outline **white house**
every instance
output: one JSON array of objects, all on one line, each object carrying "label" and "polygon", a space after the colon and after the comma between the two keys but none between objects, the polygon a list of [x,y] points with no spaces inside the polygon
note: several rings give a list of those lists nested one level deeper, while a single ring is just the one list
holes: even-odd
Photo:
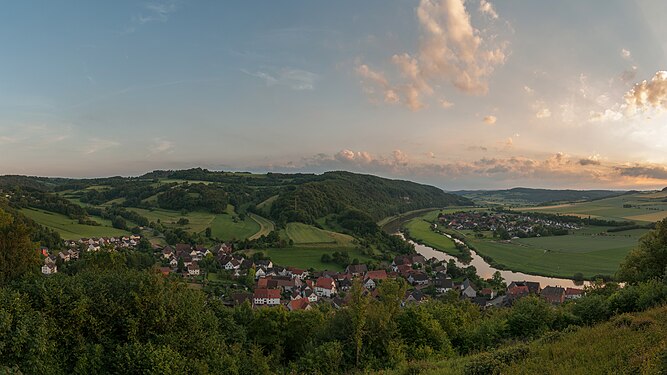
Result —
[{"label": "white house", "polygon": [[46,275],[57,273],[57,267],[55,264],[51,263],[45,263],[41,268],[41,272]]}]

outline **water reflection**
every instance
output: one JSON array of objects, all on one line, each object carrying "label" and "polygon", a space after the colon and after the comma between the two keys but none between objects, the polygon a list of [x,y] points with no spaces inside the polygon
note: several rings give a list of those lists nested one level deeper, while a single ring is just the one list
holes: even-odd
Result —
[{"label": "water reflection", "polygon": [[[497,270],[490,265],[472,249],[470,251],[472,259],[469,263],[464,263],[458,260],[457,258],[425,245],[419,244],[411,240],[406,240],[415,246],[416,251],[427,259],[434,258],[447,261],[454,260],[459,267],[466,267],[471,265],[475,267],[479,276],[484,279],[489,279],[496,271],[500,272],[502,276],[508,284],[513,281],[528,281],[539,282],[542,287],[549,285],[555,286],[581,288],[583,284],[570,279],[555,278],[525,274],[525,273],[503,270]],[[456,242],[462,243],[460,240],[451,238]],[[402,233],[398,234],[405,239]]]}]

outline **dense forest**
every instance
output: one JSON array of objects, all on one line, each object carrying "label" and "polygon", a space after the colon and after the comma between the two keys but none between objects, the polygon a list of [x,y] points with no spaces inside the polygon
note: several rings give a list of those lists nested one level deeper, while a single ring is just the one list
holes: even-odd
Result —
[{"label": "dense forest", "polygon": [[[418,374],[417,363],[463,357],[473,353],[492,351],[488,356],[479,356],[464,369],[464,373],[501,373],[502,369],[525,357],[529,347],[523,344],[539,338],[554,340],[562,334],[606,321],[618,314],[644,310],[667,303],[667,259],[664,255],[667,244],[667,221],[662,222],[644,238],[622,266],[620,276],[629,283],[622,288],[613,283],[592,285],[582,299],[555,307],[538,298],[528,297],[517,301],[512,307],[484,310],[452,294],[420,304],[401,306],[407,285],[399,279],[382,282],[375,297],[365,293],[357,281],[346,297],[347,305],[340,310],[323,303],[308,311],[290,312],[282,308],[253,309],[247,304],[229,308],[218,298],[190,288],[178,279],[165,278],[153,270],[140,254],[119,252],[86,257],[73,268],[49,277],[38,275],[39,259],[27,225],[0,210],[0,343],[0,371],[11,373],[42,374],[96,373],[105,374],[320,374],[360,373],[371,370],[394,369]],[[667,347],[664,341],[656,343],[658,349]],[[649,322],[638,329],[652,330]]]}]

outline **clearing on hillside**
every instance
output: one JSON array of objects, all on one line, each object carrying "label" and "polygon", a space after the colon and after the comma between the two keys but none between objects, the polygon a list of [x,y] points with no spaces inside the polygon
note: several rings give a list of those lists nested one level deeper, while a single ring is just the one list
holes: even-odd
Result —
[{"label": "clearing on hillside", "polygon": [[353,237],[344,234],[323,230],[307,224],[294,222],[292,223],[288,223],[285,230],[286,235],[296,244],[300,245],[325,244],[335,244],[347,246],[352,246]]}]

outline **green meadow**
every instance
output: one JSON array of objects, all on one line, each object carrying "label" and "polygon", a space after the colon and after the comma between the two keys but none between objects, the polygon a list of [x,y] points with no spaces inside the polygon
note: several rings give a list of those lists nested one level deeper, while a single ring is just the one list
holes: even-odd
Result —
[{"label": "green meadow", "polygon": [[[582,273],[585,278],[592,278],[597,275],[614,275],[622,261],[630,250],[637,246],[639,240],[648,230],[638,229],[613,233],[606,233],[607,227],[588,226],[568,235],[537,237],[502,241],[492,238],[491,232],[484,232],[484,238],[477,238],[472,231],[452,231],[464,236],[477,253],[495,267],[532,274],[556,277],[571,278],[577,273]],[[432,212],[411,220],[404,225],[408,230],[412,239],[455,256],[460,253],[454,246],[453,241],[442,235],[432,231],[427,220],[432,219],[437,212]]]},{"label": "green meadow", "polygon": [[318,244],[346,246],[352,246],[353,237],[340,233],[324,230],[310,225],[294,222],[287,224],[284,232],[295,244],[302,245],[313,245]]},{"label": "green meadow", "polygon": [[30,209],[26,208],[21,210],[23,214],[40,224],[51,228],[59,233],[64,240],[94,237],[105,237],[129,235],[129,232],[111,227],[111,221],[96,217],[91,218],[101,224],[101,226],[92,226],[80,224],[76,221],[64,215],[47,211],[36,209]]},{"label": "green meadow", "polygon": [[667,216],[667,192],[639,192],[641,193],[628,194],[615,197],[577,203],[570,203],[551,206],[543,206],[517,209],[517,210],[530,212],[531,211],[572,215],[583,217],[593,217],[612,220],[623,221],[629,220],[644,223],[653,222],[661,220]]}]

